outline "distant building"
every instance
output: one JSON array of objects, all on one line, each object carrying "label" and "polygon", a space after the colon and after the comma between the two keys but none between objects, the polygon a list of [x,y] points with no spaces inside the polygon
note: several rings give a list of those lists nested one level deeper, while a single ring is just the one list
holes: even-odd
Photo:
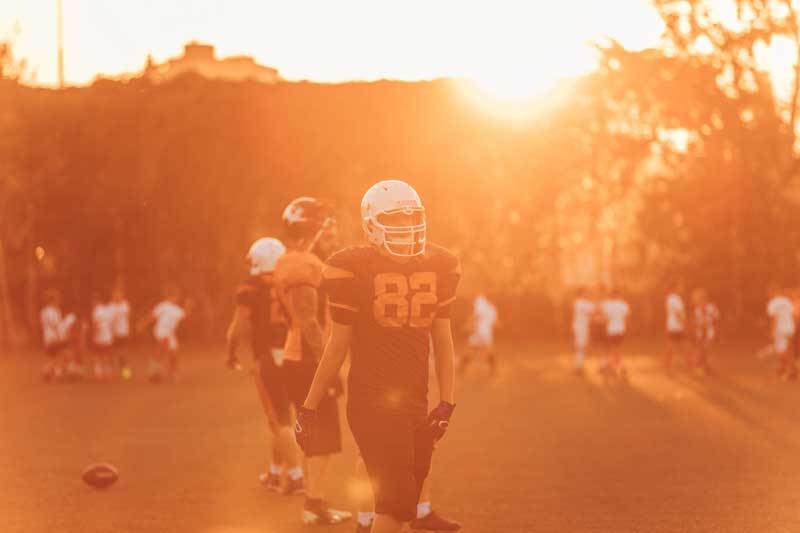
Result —
[{"label": "distant building", "polygon": [[251,56],[234,56],[222,59],[216,59],[213,45],[191,42],[184,45],[184,52],[181,57],[173,58],[162,64],[155,64],[149,55],[142,77],[147,79],[154,83],[162,83],[188,73],[193,73],[209,79],[216,79],[230,81],[253,81],[271,84],[276,83],[281,80],[277,69],[257,64]]}]

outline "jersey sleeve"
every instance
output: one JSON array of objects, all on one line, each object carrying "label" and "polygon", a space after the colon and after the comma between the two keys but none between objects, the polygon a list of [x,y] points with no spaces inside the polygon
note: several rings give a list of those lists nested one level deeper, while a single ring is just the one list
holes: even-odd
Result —
[{"label": "jersey sleeve", "polygon": [[317,256],[310,252],[301,252],[294,251],[285,253],[278,261],[275,268],[275,281],[284,291],[295,287],[304,286],[308,286],[316,289],[320,287],[322,282],[322,269],[323,265]]},{"label": "jersey sleeve", "polygon": [[236,290],[235,297],[236,305],[246,307],[252,309],[255,305],[255,301],[257,294],[257,290],[253,283],[246,280],[239,285]]},{"label": "jersey sleeve", "polygon": [[452,305],[456,298],[456,292],[461,276],[461,266],[458,258],[449,252],[442,249],[440,252],[443,256],[441,260],[441,267],[438,274],[437,287],[437,295],[438,301],[436,313],[436,318],[450,318]]},{"label": "jersey sleeve", "polygon": [[356,277],[356,270],[357,258],[354,250],[346,249],[331,256],[326,262],[322,271],[323,287],[328,297],[328,303],[332,320],[340,324],[349,325],[354,324],[360,310]]}]

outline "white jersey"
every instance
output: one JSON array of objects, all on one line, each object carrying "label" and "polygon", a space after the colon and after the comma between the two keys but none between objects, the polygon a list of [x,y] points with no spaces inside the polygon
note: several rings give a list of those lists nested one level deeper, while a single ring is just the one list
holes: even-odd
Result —
[{"label": "white jersey", "polygon": [[684,332],[686,319],[684,302],[680,295],[676,293],[672,293],[667,296],[666,303],[666,330],[670,333],[680,333]]},{"label": "white jersey", "polygon": [[153,332],[156,339],[161,340],[171,340],[175,338],[178,325],[184,319],[186,315],[185,311],[179,306],[173,302],[165,301],[158,304],[153,310],[153,314],[156,320]]},{"label": "white jersey", "polygon": [[93,339],[94,344],[102,346],[109,346],[113,344],[114,337],[113,326],[114,315],[113,308],[108,304],[96,304],[92,312]]},{"label": "white jersey", "polygon": [[774,333],[789,336],[793,335],[795,331],[794,314],[794,306],[791,300],[784,296],[776,296],[770,300],[767,306],[767,313],[774,321],[775,325],[775,329]]},{"label": "white jersey", "polygon": [[623,335],[626,331],[626,324],[627,318],[630,313],[630,307],[623,299],[611,299],[603,302],[601,307],[607,321],[606,326],[606,333],[609,335]]},{"label": "white jersey", "polygon": [[62,326],[62,316],[60,311],[56,306],[48,305],[43,308],[40,313],[40,318],[43,335],[43,340],[45,348],[63,341],[65,332]]},{"label": "white jersey", "polygon": [[113,333],[116,338],[128,338],[130,335],[130,306],[127,300],[123,300],[118,302],[112,302],[110,305],[113,312]]},{"label": "white jersey", "polygon": [[573,331],[579,331],[588,330],[591,322],[592,317],[596,310],[595,304],[590,300],[583,298],[579,298],[575,300],[573,307]]},{"label": "white jersey", "polygon": [[493,335],[494,327],[498,317],[497,310],[495,306],[486,298],[482,294],[475,299],[473,307],[473,333],[469,340],[469,344],[476,347],[481,346],[491,346],[494,340]]},{"label": "white jersey", "polygon": [[699,340],[713,341],[716,337],[717,327],[720,318],[720,314],[719,310],[715,304],[709,302],[703,305],[694,307],[694,321],[695,337]]}]

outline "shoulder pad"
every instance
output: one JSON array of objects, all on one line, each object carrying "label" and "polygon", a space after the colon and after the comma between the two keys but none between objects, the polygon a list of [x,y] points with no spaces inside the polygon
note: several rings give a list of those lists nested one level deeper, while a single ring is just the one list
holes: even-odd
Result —
[{"label": "shoulder pad", "polygon": [[276,282],[286,288],[296,286],[310,286],[316,288],[320,286],[322,278],[322,262],[317,256],[310,252],[288,251],[277,262],[274,275]]}]

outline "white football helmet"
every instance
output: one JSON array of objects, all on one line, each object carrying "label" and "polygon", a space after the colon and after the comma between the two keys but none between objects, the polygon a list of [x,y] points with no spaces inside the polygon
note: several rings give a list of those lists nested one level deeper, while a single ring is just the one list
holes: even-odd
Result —
[{"label": "white football helmet", "polygon": [[285,253],[286,249],[284,245],[278,239],[272,238],[261,238],[254,242],[248,251],[247,258],[250,267],[249,271],[251,275],[259,275],[265,273],[274,271],[278,259]]},{"label": "white football helmet", "polygon": [[[362,227],[371,243],[386,250],[391,255],[401,257],[412,257],[424,254],[426,241],[426,224],[425,211],[418,193],[407,183],[397,180],[386,180],[373,185],[365,194],[361,203]],[[398,222],[397,218],[406,220]]]}]

